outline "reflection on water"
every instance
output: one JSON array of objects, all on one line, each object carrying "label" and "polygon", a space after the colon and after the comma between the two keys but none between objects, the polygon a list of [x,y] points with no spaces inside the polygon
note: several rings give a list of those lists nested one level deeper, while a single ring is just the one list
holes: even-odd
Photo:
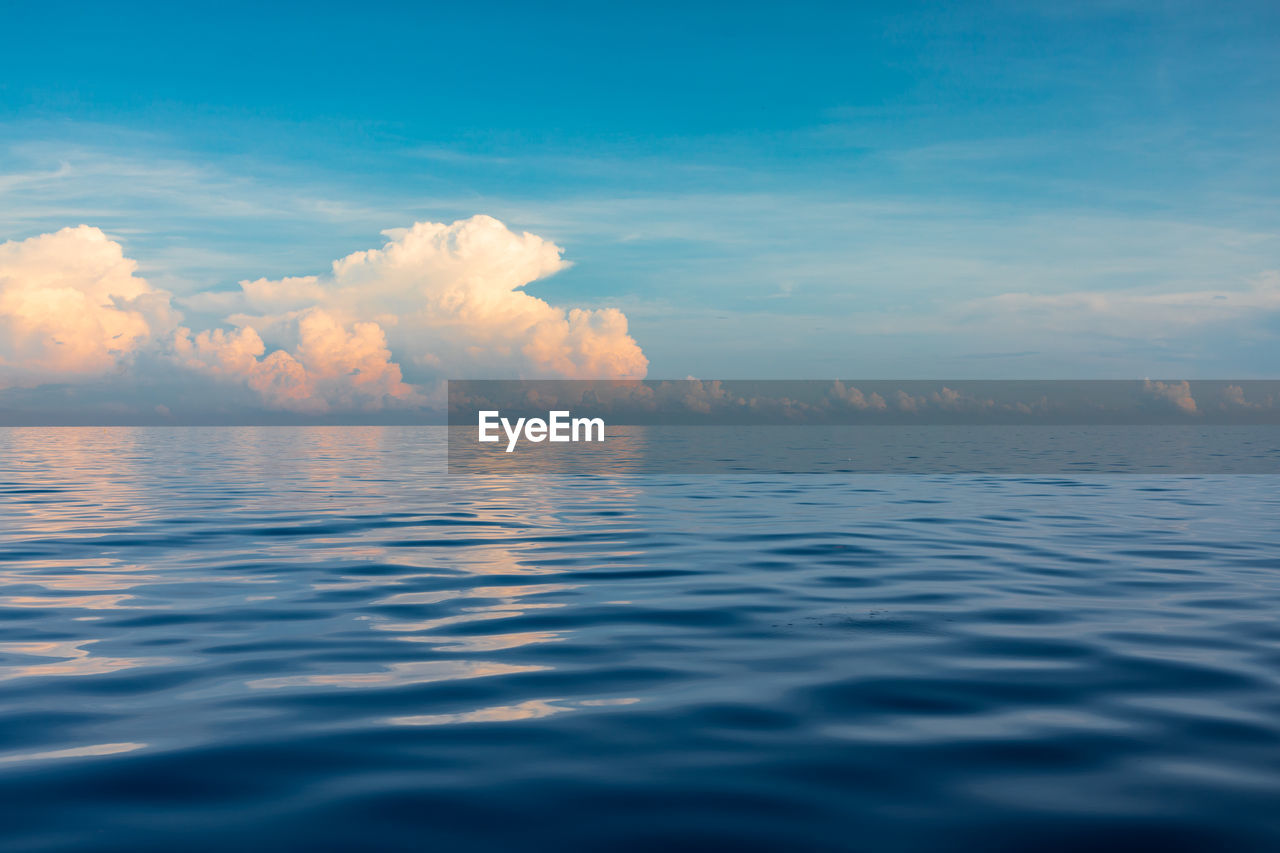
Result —
[{"label": "reflection on water", "polygon": [[443,725],[465,723],[505,722],[536,719],[583,708],[599,707],[634,704],[639,698],[612,699],[571,701],[555,699],[543,700],[531,700],[513,705],[497,706],[459,713],[430,715],[417,715],[391,718],[387,721],[393,725],[416,726]]},{"label": "reflection on water", "polygon": [[120,609],[130,606],[123,603],[133,600],[134,596],[126,594],[109,595],[51,596],[0,596],[0,606],[15,608],[43,608],[99,610],[104,609]]},{"label": "reflection on water", "polygon": [[754,849],[1018,849],[1109,844],[1168,849],[1272,849],[1280,831],[1272,801],[1280,785],[1279,499],[1271,477],[732,477],[446,478],[441,430],[400,428],[266,429],[0,429],[0,839],[17,849],[155,849],[299,846],[374,847],[656,849],[673,841]]},{"label": "reflection on water", "polygon": [[145,748],[146,744],[142,743],[126,743],[100,744],[41,752],[0,755],[0,764],[11,764],[61,759],[80,758],[115,755]]},{"label": "reflection on water", "polygon": [[387,687],[538,671],[549,667],[535,666],[518,666],[486,661],[416,661],[391,664],[382,672],[302,675],[252,680],[246,683],[248,687],[266,689],[313,686],[328,687],[357,688]]},{"label": "reflection on water", "polygon": [[[557,642],[567,639],[568,632],[534,631],[527,631],[493,635],[486,635],[451,637],[431,635],[420,635],[397,637],[398,640],[432,644],[433,651],[442,652],[460,652],[497,651],[540,643]],[[384,629],[387,626],[375,626]]]},{"label": "reflection on water", "polygon": [[79,641],[9,642],[0,643],[0,660],[18,657],[58,658],[58,662],[27,665],[0,666],[0,681],[23,678],[54,676],[73,676],[96,675],[147,665],[155,666],[169,664],[170,660],[164,658],[118,657],[94,656],[87,647],[97,640],[81,640]]},{"label": "reflection on water", "polygon": [[400,593],[372,602],[376,605],[422,605],[467,598],[478,599],[499,599],[503,605],[512,605],[521,597],[561,591],[576,588],[577,585],[559,584],[543,584],[539,585],[493,587],[477,587],[467,590],[444,590],[425,592]]}]

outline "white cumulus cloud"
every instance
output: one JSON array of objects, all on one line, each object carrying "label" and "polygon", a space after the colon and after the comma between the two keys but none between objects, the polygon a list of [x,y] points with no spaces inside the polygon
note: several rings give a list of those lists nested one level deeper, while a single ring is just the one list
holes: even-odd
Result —
[{"label": "white cumulus cloud", "polygon": [[221,318],[214,328],[195,331],[172,305],[170,295],[147,284],[121,246],[95,227],[82,226],[0,245],[0,389],[54,384],[90,384],[109,376],[139,383],[166,370],[251,394],[265,408],[307,413],[372,410],[423,405],[442,379],[483,376],[506,378],[641,378],[648,361],[628,330],[626,316],[616,309],[560,308],[523,291],[524,286],[568,267],[560,247],[534,234],[513,232],[492,217],[478,216],[451,224],[424,223],[385,232],[386,244],[336,260],[326,275],[243,281],[237,293],[208,292],[186,299],[185,307]]},{"label": "white cumulus cloud", "polygon": [[618,309],[563,309],[525,292],[522,287],[567,268],[560,247],[531,233],[516,234],[491,216],[477,216],[448,225],[426,222],[384,232],[389,241],[383,247],[354,253],[333,262],[329,275],[241,282],[241,293],[222,298],[232,324],[255,328],[270,338],[299,311],[320,307],[338,318],[378,323],[385,331],[392,350],[419,377],[643,378],[649,364],[637,343],[629,336],[626,317]]},{"label": "white cumulus cloud", "polygon": [[0,388],[82,380],[124,368],[135,352],[172,328],[177,317],[170,307],[168,294],[154,289],[135,274],[137,262],[125,257],[121,247],[96,228],[81,225],[21,241],[0,242]]}]

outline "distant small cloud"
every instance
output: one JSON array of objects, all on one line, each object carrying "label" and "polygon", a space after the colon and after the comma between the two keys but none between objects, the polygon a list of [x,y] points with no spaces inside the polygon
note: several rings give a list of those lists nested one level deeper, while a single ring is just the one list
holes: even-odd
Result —
[{"label": "distant small cloud", "polygon": [[1168,405],[1182,412],[1189,414],[1194,414],[1198,412],[1197,404],[1192,394],[1189,382],[1185,381],[1167,383],[1158,381],[1144,380],[1143,390],[1152,399]]},{"label": "distant small cloud", "polygon": [[785,280],[779,283],[777,291],[769,296],[770,298],[783,299],[792,297],[799,286],[794,280]]}]

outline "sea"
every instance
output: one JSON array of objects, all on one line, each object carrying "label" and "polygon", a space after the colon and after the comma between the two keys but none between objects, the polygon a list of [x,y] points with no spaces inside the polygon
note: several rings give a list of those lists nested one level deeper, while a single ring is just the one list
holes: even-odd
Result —
[{"label": "sea", "polygon": [[1280,483],[1275,475],[1113,474],[449,474],[443,427],[0,428],[0,850],[15,851],[430,850],[1268,851],[1280,849]]}]

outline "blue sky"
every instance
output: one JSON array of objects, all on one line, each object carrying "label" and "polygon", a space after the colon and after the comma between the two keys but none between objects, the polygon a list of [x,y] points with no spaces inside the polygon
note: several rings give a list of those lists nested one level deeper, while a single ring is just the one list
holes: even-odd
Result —
[{"label": "blue sky", "polygon": [[237,289],[239,280],[323,273],[333,259],[383,244],[382,229],[487,215],[556,243],[573,266],[526,288],[553,305],[622,309],[655,377],[1119,378],[1275,377],[1280,361],[1280,147],[1280,8],[1272,3],[1096,3],[1057,4],[277,4],[132,4],[12,7],[0,47],[0,241],[23,239],[85,222],[116,239],[152,285],[168,290],[193,329],[226,322],[191,295]]}]

